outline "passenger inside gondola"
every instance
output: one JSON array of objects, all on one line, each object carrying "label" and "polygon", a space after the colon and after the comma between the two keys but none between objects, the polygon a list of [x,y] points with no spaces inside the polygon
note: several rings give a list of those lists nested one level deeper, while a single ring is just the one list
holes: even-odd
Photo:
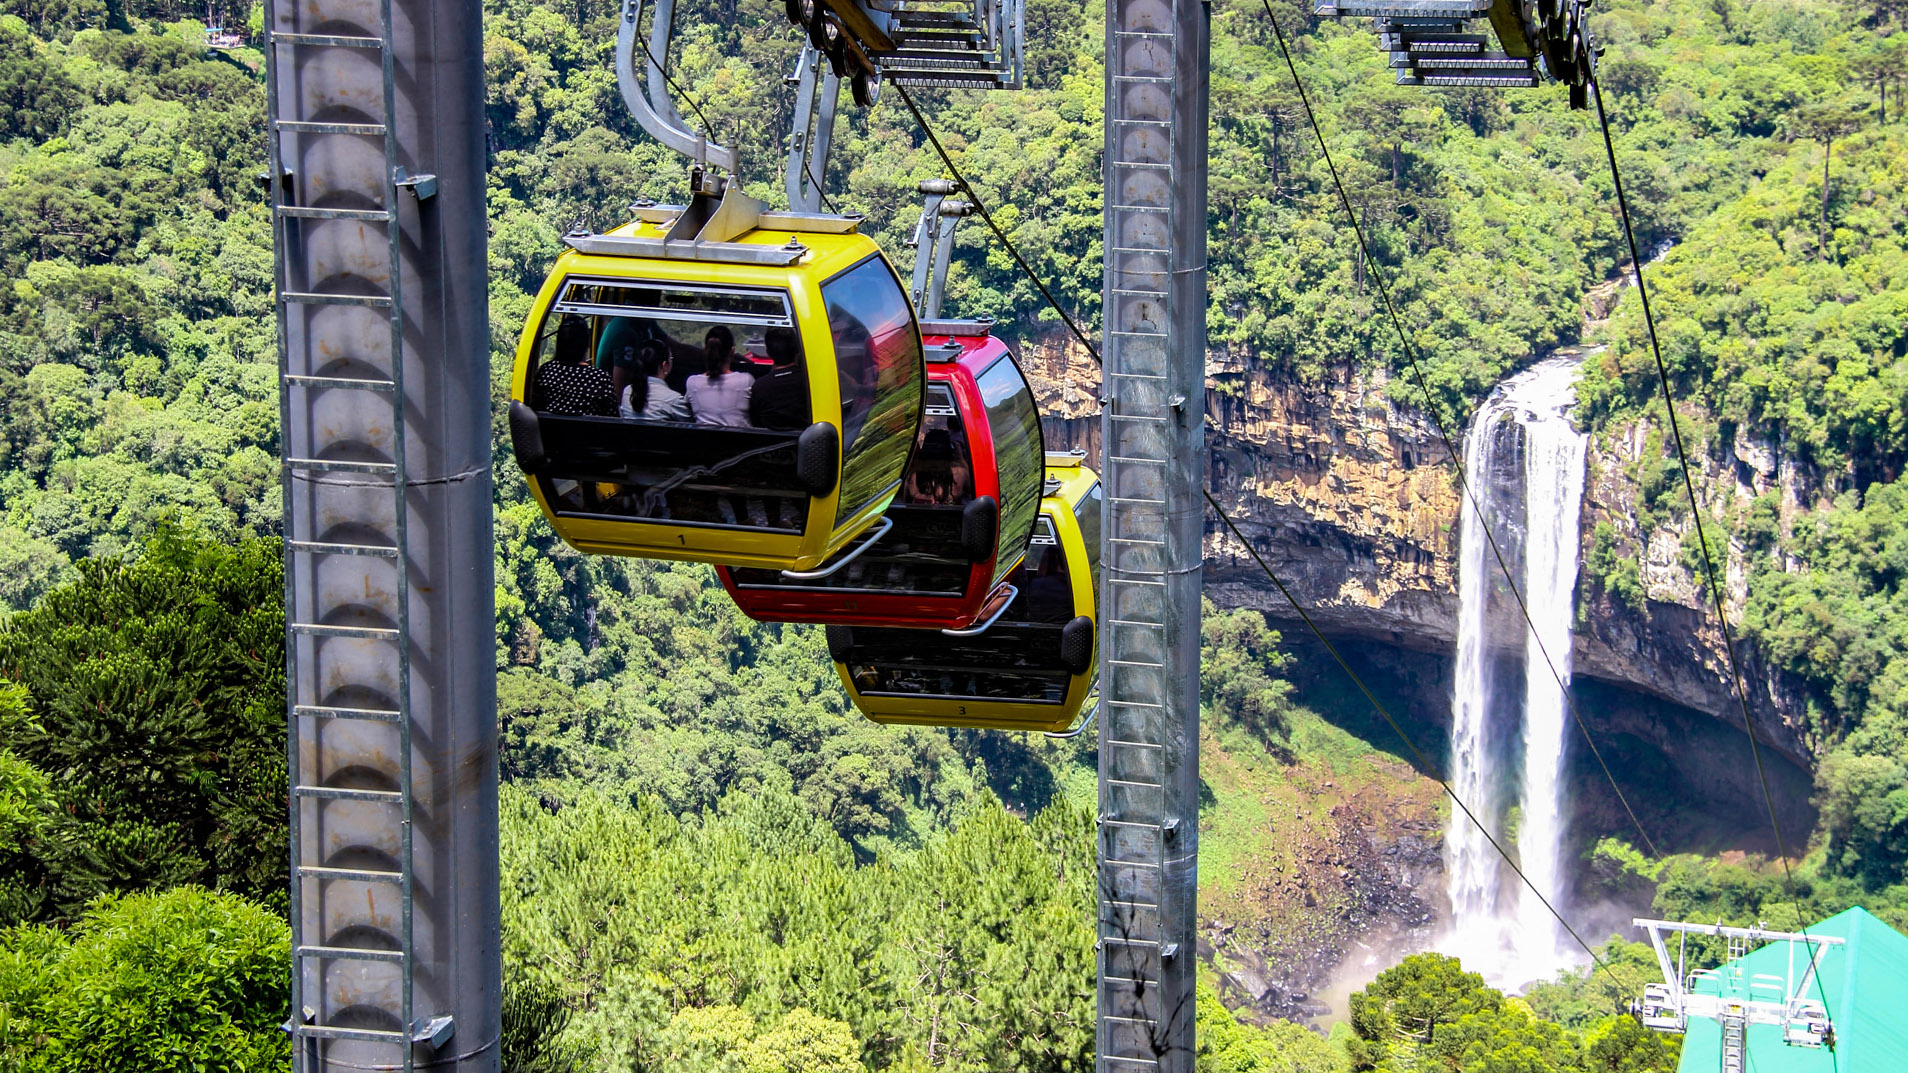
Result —
[{"label": "passenger inside gondola", "polygon": [[557,329],[553,360],[542,365],[537,371],[534,388],[538,409],[554,414],[568,416],[615,416],[617,397],[611,376],[588,361],[590,354],[590,328],[587,321],[577,316],[565,315]]},{"label": "passenger inside gondola", "polygon": [[730,368],[734,359],[733,336],[727,327],[717,325],[709,329],[705,338],[706,371],[701,375],[690,377],[684,388],[696,423],[728,427],[750,427],[749,402],[755,379],[751,374]]},{"label": "passenger inside gondola", "polygon": [[674,365],[667,346],[653,343],[646,346],[642,352],[641,361],[647,377],[645,403],[639,414],[626,412],[622,415],[627,418],[641,417],[648,420],[688,422],[694,419],[685,396],[668,385],[667,378]]},{"label": "passenger inside gondola", "polygon": [[1010,614],[1030,622],[1064,624],[1073,617],[1071,582],[1066,573],[1064,556],[1057,544],[1031,549],[1019,579],[1020,596]]},{"label": "passenger inside gondola", "polygon": [[800,430],[810,423],[806,372],[800,366],[799,338],[793,328],[773,327],[764,333],[764,349],[771,366],[757,378],[750,397],[750,419],[754,426],[767,429]]}]

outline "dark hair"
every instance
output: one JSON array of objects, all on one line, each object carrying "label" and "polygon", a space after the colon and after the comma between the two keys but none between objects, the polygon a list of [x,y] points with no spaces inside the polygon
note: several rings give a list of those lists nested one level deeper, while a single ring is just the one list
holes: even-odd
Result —
[{"label": "dark hair", "polygon": [[792,365],[800,358],[799,338],[794,329],[787,327],[775,327],[767,329],[764,339],[766,351],[773,365],[777,367]]},{"label": "dark hair", "polygon": [[725,326],[718,324],[710,327],[705,334],[705,346],[710,339],[717,340],[719,350],[713,350],[707,354],[707,379],[713,383],[723,373],[728,371],[733,358],[734,339],[730,330]]},{"label": "dark hair", "polygon": [[582,364],[591,358],[591,333],[589,323],[583,317],[572,314],[564,314],[558,325],[554,355],[557,361],[567,364]]},{"label": "dark hair", "polygon": [[662,369],[672,358],[666,346],[651,339],[641,344],[638,353],[638,360],[645,372],[646,376],[659,378],[663,376]]}]

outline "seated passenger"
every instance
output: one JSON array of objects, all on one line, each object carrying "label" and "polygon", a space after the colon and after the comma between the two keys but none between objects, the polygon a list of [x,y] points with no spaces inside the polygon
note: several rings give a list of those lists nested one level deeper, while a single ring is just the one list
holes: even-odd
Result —
[{"label": "seated passenger", "polygon": [[953,468],[955,463],[955,454],[949,431],[943,428],[924,428],[922,438],[910,467],[903,492],[904,500],[908,505],[944,505],[954,502]]},{"label": "seated passenger", "polygon": [[798,430],[808,427],[809,417],[807,377],[799,362],[800,356],[799,339],[794,329],[786,327],[769,328],[765,334],[765,347],[772,364],[771,368],[757,379],[752,391],[750,406],[750,422],[757,427],[775,430]]},{"label": "seated passenger", "polygon": [[705,346],[709,364],[705,375],[690,378],[686,384],[686,393],[697,423],[730,427],[748,427],[750,398],[755,378],[746,373],[730,371],[730,363],[733,358],[733,337],[727,328],[717,324],[706,333]]},{"label": "seated passenger", "polygon": [[972,472],[969,462],[971,454],[963,433],[957,428],[949,431],[952,456],[949,466],[950,495],[948,503],[964,504],[974,498]]},{"label": "seated passenger", "polygon": [[1050,548],[1043,550],[1033,577],[1025,582],[1025,603],[1023,612],[1028,622],[1065,624],[1073,617],[1073,609],[1071,585],[1061,565],[1062,557],[1058,550]]},{"label": "seated passenger", "polygon": [[556,336],[553,359],[540,364],[533,379],[534,409],[560,416],[616,416],[618,399],[609,374],[591,363],[591,334],[588,322],[581,317],[565,314],[559,324]]},{"label": "seated passenger", "polygon": [[[643,419],[686,422],[694,419],[686,397],[669,386],[667,379],[674,363],[667,347],[652,344],[644,348],[641,360],[647,376],[645,405],[639,412]],[[624,416],[634,417],[638,414],[629,413]]]}]

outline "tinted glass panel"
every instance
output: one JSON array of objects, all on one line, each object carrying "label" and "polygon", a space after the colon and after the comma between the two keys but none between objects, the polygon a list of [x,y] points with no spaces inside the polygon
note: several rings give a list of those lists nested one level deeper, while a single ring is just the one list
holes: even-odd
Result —
[{"label": "tinted glass panel", "polygon": [[571,280],[542,327],[529,369],[529,404],[538,412],[549,464],[540,479],[550,506],[561,514],[791,532],[804,529],[809,499],[795,478],[795,439],[808,422],[807,380],[798,334],[791,325],[785,293]]},{"label": "tinted glass panel", "polygon": [[852,651],[846,665],[858,691],[866,695],[903,695],[1058,704],[1064,700],[1072,678],[1059,661],[1061,626],[1014,624],[1001,621],[979,637],[958,640],[921,630],[852,628]]},{"label": "tinted glass panel", "polygon": [[1064,699],[1072,678],[1060,660],[1062,627],[1074,616],[1065,560],[1049,519],[1041,517],[1036,525],[1025,563],[1010,579],[1020,592],[1003,617],[979,637],[955,638],[914,630],[855,628],[851,631],[852,647],[846,665],[860,692],[1059,704]]},{"label": "tinted glass panel", "polygon": [[977,382],[987,413],[998,465],[1002,500],[999,533],[999,567],[1003,572],[1012,562],[1011,550],[1023,546],[1036,516],[1044,477],[1044,448],[1038,410],[1024,377],[1010,357],[1002,356],[979,375]]},{"label": "tinted glass panel", "polygon": [[1104,506],[1102,486],[1096,481],[1082,497],[1074,510],[1084,543],[1087,560],[1090,565],[1096,601],[1101,590],[1102,517]]},{"label": "tinted glass panel", "polygon": [[914,318],[903,289],[885,261],[875,255],[823,284],[820,289],[834,343],[842,403],[843,474],[836,524],[865,508],[899,479],[912,442],[922,404],[922,349]]},{"label": "tinted glass panel", "polygon": [[731,323],[748,322],[764,326],[776,325],[789,326],[793,323],[786,292],[763,289],[699,287],[669,284],[572,278],[556,303],[561,311],[605,315],[640,315],[665,319],[706,320]]}]

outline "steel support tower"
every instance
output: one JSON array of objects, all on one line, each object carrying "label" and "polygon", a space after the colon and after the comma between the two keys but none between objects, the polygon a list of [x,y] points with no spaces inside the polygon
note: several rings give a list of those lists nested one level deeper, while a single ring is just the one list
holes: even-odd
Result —
[{"label": "steel support tower", "polygon": [[1190,1073],[1194,1058],[1200,593],[1202,568],[1206,271],[1206,180],[1209,10],[1203,0],[1109,0],[1106,45],[1104,362],[1101,465],[1107,494],[1100,659],[1098,987],[1097,1073]]},{"label": "steel support tower", "polygon": [[290,1031],[300,1073],[369,1069],[497,1070],[500,1001],[496,741],[481,9],[470,0],[271,0],[268,18],[270,187],[276,249],[286,584],[293,958]]}]

